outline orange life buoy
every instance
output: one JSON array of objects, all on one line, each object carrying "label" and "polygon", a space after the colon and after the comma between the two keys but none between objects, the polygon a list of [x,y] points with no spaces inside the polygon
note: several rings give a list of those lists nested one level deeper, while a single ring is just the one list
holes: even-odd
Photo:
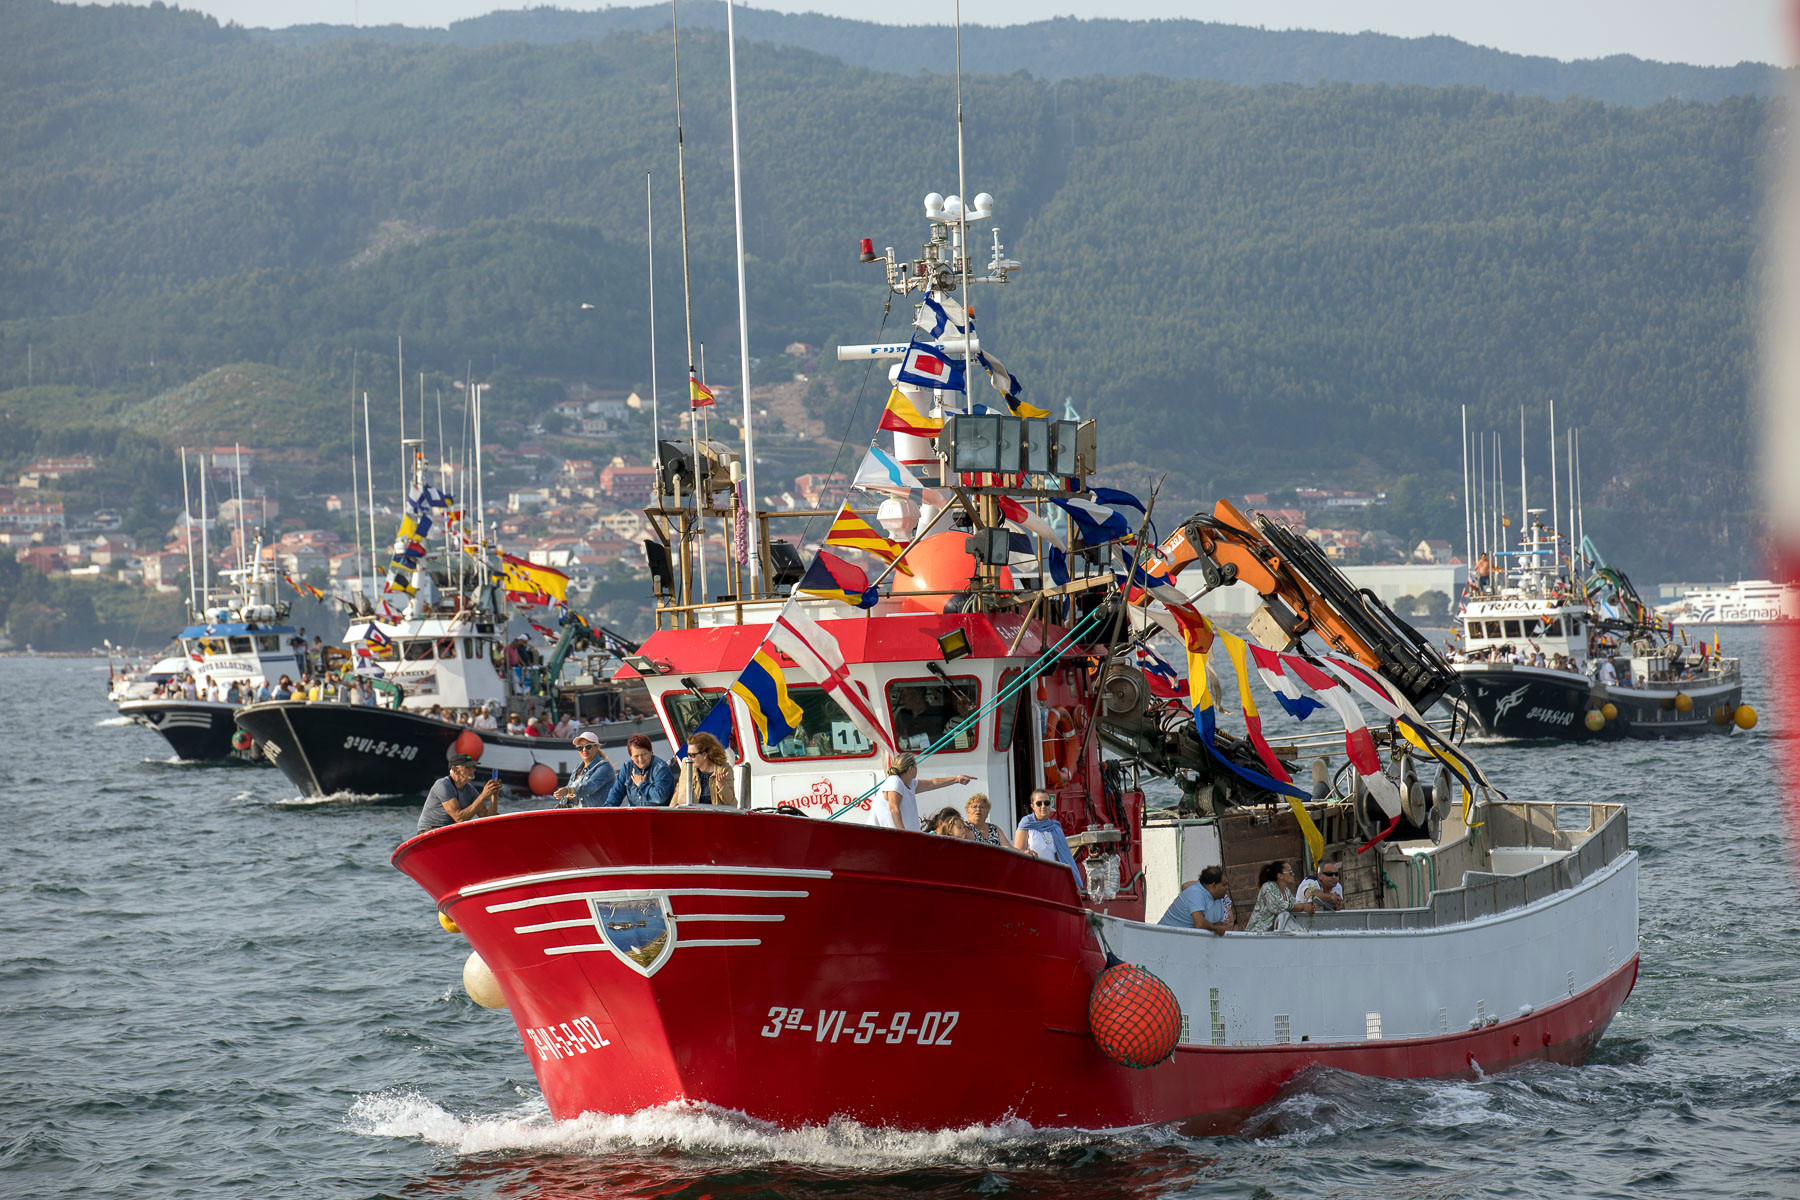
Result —
[{"label": "orange life buoy", "polygon": [[1042,747],[1043,763],[1046,786],[1053,788],[1062,786],[1073,778],[1075,764],[1080,752],[1073,715],[1066,709],[1057,707],[1046,710]]}]

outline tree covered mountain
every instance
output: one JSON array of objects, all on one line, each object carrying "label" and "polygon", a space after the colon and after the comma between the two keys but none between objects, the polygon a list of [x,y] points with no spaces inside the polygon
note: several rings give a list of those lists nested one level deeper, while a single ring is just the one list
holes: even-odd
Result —
[{"label": "tree covered mountain", "polygon": [[[1590,525],[1638,578],[1726,576],[1755,565],[1754,501],[1747,474],[1763,138],[1780,118],[1774,102],[1753,98],[1627,106],[1511,95],[1475,87],[1242,85],[1141,75],[1044,80],[1020,72],[966,78],[969,190],[994,193],[1003,240],[1027,268],[1012,284],[975,294],[985,339],[1039,400],[1104,417],[1104,456],[1137,482],[1168,471],[1172,495],[1192,499],[1311,480],[1384,486],[1411,475],[1414,498],[1455,490],[1461,404],[1476,428],[1516,431],[1521,403],[1533,412],[1533,471],[1546,471],[1542,412],[1582,425]],[[508,397],[539,403],[572,377],[643,387],[648,375],[644,185],[655,201],[659,352],[664,383],[678,380],[683,360],[670,43],[665,31],[541,45],[324,40],[298,47],[168,8],[81,8],[2,0],[10,37],[0,48],[0,431],[21,454],[46,430],[141,419],[144,401],[227,363],[265,363],[288,371],[286,427],[326,451],[340,444],[353,350],[363,386],[393,395],[394,338],[446,383],[471,362]],[[788,342],[863,341],[905,329],[910,311],[884,312],[877,270],[855,261],[858,236],[913,253],[924,231],[919,197],[957,189],[953,92],[936,51],[887,54],[888,73],[767,42],[739,46],[753,354],[774,359]],[[695,322],[714,379],[737,379],[728,114],[723,39],[700,27],[681,41]],[[868,435],[883,390],[862,365],[823,364],[812,404],[853,441]],[[1461,537],[1460,499],[1394,514],[1395,533]]]},{"label": "tree covered mountain", "polygon": [[[1667,99],[1711,101],[1738,95],[1778,95],[1784,74],[1769,64],[1748,62],[1725,68],[1656,62],[1625,55],[1573,62],[1488,49],[1447,37],[1405,38],[1367,32],[1356,34],[1271,30],[1188,19],[1134,21],[1059,17],[1004,27],[965,25],[963,32],[964,70],[988,75],[1025,71],[1042,80],[1145,74],[1243,84],[1340,82],[1465,86],[1559,99],[1580,96],[1617,104],[1644,105]],[[547,44],[600,40],[618,33],[662,33],[669,27],[669,6],[651,4],[580,12],[547,7],[498,12],[451,23],[448,28],[308,26],[252,31],[261,39],[293,47],[349,38],[397,43],[483,47],[508,42]],[[881,24],[809,13],[791,14],[740,6],[735,19],[740,37],[813,51],[865,69],[894,70],[901,63],[943,72],[954,67],[954,35],[946,25]],[[684,27],[723,30],[726,19],[717,0],[687,0],[679,6]]]}]

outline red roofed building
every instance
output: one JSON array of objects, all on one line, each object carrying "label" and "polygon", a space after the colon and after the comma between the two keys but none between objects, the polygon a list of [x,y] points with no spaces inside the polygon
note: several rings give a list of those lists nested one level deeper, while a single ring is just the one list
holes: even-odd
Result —
[{"label": "red roofed building", "polygon": [[599,475],[599,484],[601,492],[616,502],[623,504],[644,504],[649,502],[653,494],[656,469],[650,466],[636,466],[614,463],[602,469]]}]

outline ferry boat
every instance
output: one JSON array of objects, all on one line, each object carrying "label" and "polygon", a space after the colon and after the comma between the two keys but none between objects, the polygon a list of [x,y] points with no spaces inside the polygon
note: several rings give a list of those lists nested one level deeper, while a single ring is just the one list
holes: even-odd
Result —
[{"label": "ferry boat", "polygon": [[[1580,1063],[1631,991],[1639,962],[1636,858],[1622,805],[1570,796],[1512,801],[1420,716],[1457,678],[1433,648],[1290,529],[1222,502],[1157,544],[1149,532],[1154,503],[1096,486],[1097,426],[1034,417],[961,306],[971,283],[1003,284],[1017,267],[995,237],[987,271],[971,263],[965,235],[993,203],[927,196],[928,242],[913,259],[861,247],[920,326],[910,342],[840,348],[842,356],[895,360],[890,408],[920,418],[871,451],[858,483],[878,489],[889,539],[840,509],[828,545],[865,545],[887,564],[893,590],[874,600],[851,574],[817,557],[792,591],[770,571],[778,513],[746,513],[761,555],[728,566],[724,598],[693,597],[693,530],[740,514],[702,488],[695,507],[656,508],[657,628],[622,674],[641,677],[671,743],[727,714],[741,806],[536,810],[474,819],[411,837],[392,856],[469,945],[463,980],[478,1003],[508,1009],[553,1117],[630,1112],[677,1102],[714,1105],[789,1128],[843,1119],[914,1130],[1018,1119],[1039,1127],[1107,1128],[1163,1121],[1223,1130],[1317,1067],[1399,1078],[1473,1075],[1533,1060]],[[1285,931],[1223,933],[1153,924],[1206,866],[1220,865],[1241,926],[1276,861],[1341,863],[1348,906]],[[882,784],[894,754],[917,745],[925,810],[986,794],[1007,847],[893,827]],[[1188,704],[1157,698],[1134,660],[1139,616],[1182,635],[1188,654]],[[1248,680],[1252,667],[1297,716],[1339,723],[1332,754],[1263,738]],[[1264,597],[1247,643],[1211,626],[1191,605],[1190,587],[1250,586]],[[1213,649],[1222,676],[1239,678],[1243,733],[1222,730],[1205,676]],[[1021,827],[1048,850],[1057,841],[1028,805],[1049,796],[1073,863],[1009,849]],[[1142,783],[1156,774],[1179,782],[1180,808],[1150,810]],[[1121,1019],[1150,1031],[1142,1059],[1117,1036]],[[969,393],[984,370],[1003,399],[984,405]],[[1067,543],[1041,517],[1054,507],[1070,516]],[[822,563],[844,590],[806,586]],[[1121,979],[1143,984],[1137,1000],[1117,995]]]},{"label": "ferry boat", "polygon": [[1740,660],[1710,652],[1703,641],[1691,645],[1643,605],[1627,577],[1606,565],[1588,540],[1572,559],[1555,551],[1561,540],[1534,520],[1528,548],[1514,554],[1515,569],[1492,573],[1485,588],[1477,575],[1456,619],[1462,645],[1452,664],[1462,684],[1461,700],[1482,732],[1496,737],[1577,741],[1725,733],[1754,718],[1743,703]]},{"label": "ferry boat", "polygon": [[[557,642],[543,666],[513,671],[506,663],[507,645],[535,632],[507,601],[499,552],[473,538],[466,570],[459,549],[422,550],[406,570],[405,608],[369,606],[346,628],[340,653],[363,684],[369,703],[352,703],[347,681],[336,679],[322,700],[288,699],[250,704],[236,710],[236,723],[256,738],[260,751],[305,795],[421,796],[445,772],[446,757],[459,742],[473,732],[482,745],[481,763],[511,789],[527,789],[534,766],[548,766],[561,786],[581,763],[569,740],[508,734],[504,727],[510,714],[576,715],[618,763],[633,733],[663,739],[662,726],[647,715],[648,699],[639,687],[595,678],[606,658],[601,635],[565,607]],[[426,491],[427,465],[415,442],[408,443],[415,456],[412,496],[417,514],[426,512],[420,497],[442,495]],[[462,718],[478,712],[491,716],[500,728],[473,730]],[[589,663],[589,674],[565,682],[565,666]],[[550,607],[534,602],[528,610],[542,615]],[[628,652],[632,645],[614,636],[611,643]]]},{"label": "ferry boat", "polygon": [[[284,675],[297,682],[305,672],[301,653],[292,644],[298,630],[286,623],[289,606],[275,595],[275,579],[259,565],[260,542],[249,566],[223,572],[224,586],[211,594],[175,639],[176,652],[162,659],[141,675],[121,676],[109,693],[120,714],[164,736],[179,759],[264,761],[258,745],[238,727],[234,714],[243,696],[267,683],[273,687]],[[214,690],[237,688],[239,699],[221,698]]]},{"label": "ferry boat", "polygon": [[1765,624],[1800,619],[1800,585],[1762,580],[1746,580],[1732,584],[1695,588],[1687,591],[1671,604],[1658,606],[1657,612],[1674,625],[1746,625]]}]

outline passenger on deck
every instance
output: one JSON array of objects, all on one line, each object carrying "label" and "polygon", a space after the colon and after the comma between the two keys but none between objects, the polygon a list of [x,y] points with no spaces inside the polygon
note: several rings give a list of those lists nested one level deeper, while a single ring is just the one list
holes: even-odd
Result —
[{"label": "passenger on deck", "polygon": [[891,764],[890,773],[880,786],[880,794],[885,804],[874,805],[874,824],[908,831],[920,828],[917,804],[917,793],[952,785],[967,785],[973,778],[966,775],[950,776],[921,780],[917,774],[917,760],[911,754],[903,754]]},{"label": "passenger on deck", "polygon": [[980,791],[970,796],[965,805],[966,822],[975,840],[996,846],[1005,846],[1003,831],[988,819],[992,806],[987,795]]},{"label": "passenger on deck", "polygon": [[[280,678],[275,689],[272,694],[272,698],[277,701],[284,701],[292,698],[292,681],[288,675],[283,674]],[[191,687],[191,679],[189,682]]]},{"label": "passenger on deck", "polygon": [[626,741],[630,765],[617,776],[605,802],[605,806],[668,807],[675,788],[674,776],[667,763],[653,756],[651,739],[642,734],[633,734]]},{"label": "passenger on deck", "polygon": [[[1315,912],[1331,912],[1340,911],[1345,907],[1340,864],[1333,862],[1327,862],[1319,865],[1316,875],[1302,881],[1295,892],[1295,899],[1300,902],[1312,902],[1315,906]],[[1312,916],[1294,916],[1289,923],[1291,928],[1312,929]]]},{"label": "passenger on deck", "polygon": [[1084,880],[1075,862],[1062,827],[1055,817],[1056,801],[1050,792],[1041,789],[1033,792],[1031,798],[1031,814],[1019,821],[1015,834],[1014,848],[1029,853],[1038,858],[1060,862],[1067,866],[1074,875],[1077,891],[1084,887]]},{"label": "passenger on deck", "polygon": [[977,840],[965,819],[952,807],[944,807],[923,822],[923,830],[928,833],[972,841]]},{"label": "passenger on deck", "polygon": [[680,764],[671,806],[707,805],[737,808],[732,768],[728,754],[717,738],[707,732],[695,732],[687,738],[687,756]]},{"label": "passenger on deck", "polygon": [[519,713],[515,712],[509,715],[505,731],[510,736],[523,737],[526,733],[526,727],[522,717]]},{"label": "passenger on deck", "polygon": [[573,738],[573,744],[581,758],[581,764],[570,778],[568,785],[554,790],[552,795],[561,801],[561,807],[602,807],[616,779],[616,771],[600,746],[596,734],[584,733]]},{"label": "passenger on deck", "polygon": [[420,833],[455,823],[497,814],[501,783],[496,779],[491,779],[478,789],[474,782],[479,760],[475,756],[453,752],[448,757],[448,774],[435,782],[429,792],[416,827]]},{"label": "passenger on deck", "polygon": [[1197,882],[1181,891],[1159,920],[1159,925],[1185,929],[1190,928],[1205,930],[1221,936],[1230,929],[1232,922],[1232,904],[1226,888],[1222,867],[1214,865],[1203,869]]},{"label": "passenger on deck", "polygon": [[480,731],[497,731],[497,724],[496,720],[489,710],[484,707],[476,711],[470,723],[470,728]]},{"label": "passenger on deck", "polygon": [[1596,678],[1601,685],[1608,687],[1618,686],[1618,677],[1616,669],[1611,659],[1601,659],[1599,665]]},{"label": "passenger on deck", "polygon": [[1296,913],[1312,914],[1316,908],[1311,902],[1301,903],[1296,901],[1292,889],[1295,879],[1294,867],[1286,861],[1274,861],[1263,865],[1258,874],[1259,893],[1252,914],[1246,928],[1247,932],[1267,932],[1287,929],[1289,919]]}]

